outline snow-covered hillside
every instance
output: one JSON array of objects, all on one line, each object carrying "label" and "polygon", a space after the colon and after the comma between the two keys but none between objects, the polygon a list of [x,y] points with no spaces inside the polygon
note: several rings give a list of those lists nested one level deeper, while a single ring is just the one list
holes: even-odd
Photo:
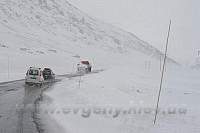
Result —
[{"label": "snow-covered hillside", "polygon": [[[1,42],[11,47],[14,45],[18,45],[18,48],[24,48],[24,46],[32,50],[32,46],[27,45],[27,39],[33,41],[35,47],[42,47],[41,52],[45,52],[48,50],[44,47],[51,47],[58,50],[58,47],[54,41],[58,41],[58,42],[66,45],[70,43],[76,43],[77,41],[81,41],[83,45],[89,44],[93,46],[102,47],[108,50],[112,49],[120,52],[124,53],[131,48],[149,55],[159,55],[161,54],[158,50],[147,43],[141,40],[134,35],[101,22],[91,18],[74,7],[68,3],[64,0],[30,0],[26,1],[22,0],[17,1],[11,0],[3,0],[1,2],[0,9],[1,17],[0,15],[1,25],[1,38],[2,38]],[[15,38],[20,41],[11,42],[10,41],[10,37]],[[44,40],[48,42],[40,42],[40,40],[42,41]],[[35,52],[34,50],[31,52]]]},{"label": "snow-covered hillside", "polygon": [[[88,59],[95,62],[98,67],[98,60],[105,60],[105,66],[107,66],[111,59],[112,53],[123,55],[132,54],[134,58],[139,59],[135,56],[139,56],[143,58],[142,63],[152,57],[159,59],[161,54],[163,59],[163,54],[158,50],[147,43],[139,39],[133,34],[94,19],[83,13],[73,6],[64,0],[17,0],[19,1],[11,0],[2,0],[0,3],[0,43],[1,43],[0,52],[1,65],[0,72],[5,75],[7,75],[8,70],[11,76],[6,76],[13,79],[17,73],[23,73],[30,66],[37,66],[41,67],[50,66],[56,67],[56,71],[59,73],[63,72],[62,66],[68,66],[65,72],[69,72],[74,66],[79,59]],[[173,63],[173,60],[169,59],[167,60]],[[56,59],[60,57],[60,61]],[[101,54],[95,51],[98,50]],[[109,60],[104,59],[109,58]],[[71,58],[68,57],[75,57]]]},{"label": "snow-covered hillside", "polygon": [[159,50],[164,51],[164,45],[166,40],[167,32],[167,28],[170,19],[172,22],[172,28],[171,26],[169,49],[168,53],[169,57],[174,58],[179,60],[183,63],[189,63],[193,64],[195,60],[199,46],[200,42],[199,37],[200,32],[199,28],[200,16],[200,10],[199,6],[200,2],[197,0],[169,0],[165,1],[155,0],[116,0],[83,0],[67,0],[71,3],[77,7],[81,10],[89,14],[89,15],[97,17],[118,27],[120,27],[137,35],[141,39],[146,41],[159,49]]}]

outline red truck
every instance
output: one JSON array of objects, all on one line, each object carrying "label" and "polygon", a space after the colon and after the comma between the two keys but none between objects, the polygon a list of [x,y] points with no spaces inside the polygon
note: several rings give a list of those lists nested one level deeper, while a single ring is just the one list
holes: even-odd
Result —
[{"label": "red truck", "polygon": [[78,65],[77,63],[77,68],[80,73],[80,71],[91,72],[91,67],[92,69],[91,63],[88,61],[81,61]]}]

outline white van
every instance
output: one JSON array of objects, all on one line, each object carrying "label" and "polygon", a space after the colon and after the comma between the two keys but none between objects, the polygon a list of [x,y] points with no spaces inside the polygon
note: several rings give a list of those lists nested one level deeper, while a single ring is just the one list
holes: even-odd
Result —
[{"label": "white van", "polygon": [[27,71],[25,79],[25,84],[37,84],[42,85],[44,81],[44,79],[41,68],[31,67],[27,70]]}]

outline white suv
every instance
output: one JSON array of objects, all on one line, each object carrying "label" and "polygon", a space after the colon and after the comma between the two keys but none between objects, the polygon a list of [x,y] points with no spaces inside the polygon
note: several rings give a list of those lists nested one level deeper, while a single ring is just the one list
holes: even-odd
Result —
[{"label": "white suv", "polygon": [[41,68],[31,67],[27,70],[27,71],[25,79],[25,84],[32,84],[30,83],[34,84],[37,84],[42,85],[44,81],[44,79]]}]

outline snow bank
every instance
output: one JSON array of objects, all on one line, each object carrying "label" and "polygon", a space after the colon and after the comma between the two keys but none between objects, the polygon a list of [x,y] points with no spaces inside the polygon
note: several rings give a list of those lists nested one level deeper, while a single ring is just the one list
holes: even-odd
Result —
[{"label": "snow bank", "polygon": [[[166,132],[164,133],[179,132],[187,132],[191,131],[197,133],[199,130],[199,123],[200,117],[198,117],[199,111],[198,103],[199,99],[199,93],[198,88],[199,84],[194,72],[186,72],[180,71],[174,72],[167,72],[164,79],[163,90],[161,96],[160,107],[161,111],[158,115],[157,124],[153,126],[154,115],[160,80],[160,72],[151,70],[138,71],[128,65],[125,66],[121,65],[119,66],[115,66],[98,73],[92,73],[81,77],[77,77],[66,79],[55,85],[53,90],[48,91],[44,93],[45,99],[52,99],[47,103],[56,108],[55,113],[42,114],[47,120],[42,119],[47,123],[46,128],[49,132],[53,131],[48,123],[48,119],[51,119],[63,128],[64,132],[81,133],[93,133],[91,132],[104,133],[139,132],[144,133],[148,132],[153,133]],[[136,113],[127,114],[131,106],[136,110]],[[150,113],[145,112],[145,108],[151,109]],[[110,108],[112,108],[112,113],[108,113]],[[105,108],[108,109],[106,113],[103,112]],[[96,114],[97,107],[100,113]],[[80,89],[79,87],[79,81],[81,79]],[[48,108],[49,112],[53,108]],[[177,109],[174,114],[173,109]],[[118,115],[117,110],[121,112]],[[45,100],[42,104],[46,104]],[[66,113],[66,111],[70,111],[70,113]],[[40,107],[42,111],[44,108]],[[78,109],[78,112],[74,111]]]}]

